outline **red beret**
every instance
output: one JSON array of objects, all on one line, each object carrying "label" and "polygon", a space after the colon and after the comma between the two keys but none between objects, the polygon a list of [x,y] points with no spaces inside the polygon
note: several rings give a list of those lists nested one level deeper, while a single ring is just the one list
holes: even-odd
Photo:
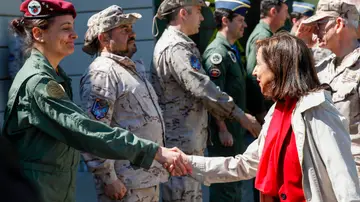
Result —
[{"label": "red beret", "polygon": [[20,6],[20,11],[24,13],[24,17],[27,18],[47,18],[62,15],[69,14],[73,16],[74,19],[76,16],[76,12],[74,7],[72,3],[62,0],[25,0]]}]

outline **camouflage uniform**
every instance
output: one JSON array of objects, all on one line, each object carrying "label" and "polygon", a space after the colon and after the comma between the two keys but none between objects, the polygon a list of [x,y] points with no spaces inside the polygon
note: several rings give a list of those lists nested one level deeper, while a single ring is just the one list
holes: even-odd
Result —
[{"label": "camouflage uniform", "polygon": [[[317,46],[318,47],[315,47],[311,48],[311,49],[313,56],[315,64],[317,64],[321,62],[332,54],[332,53],[329,49],[321,48]],[[333,55],[334,57],[336,56],[334,55]]]},{"label": "camouflage uniform", "polygon": [[[125,128],[142,138],[154,141],[160,145],[163,145],[163,122],[160,109],[157,103],[157,97],[150,83],[136,72],[135,63],[128,58],[115,55],[110,53],[102,52],[88,68],[81,80],[80,91],[83,109],[88,112],[89,116],[105,123],[113,127],[120,127]],[[143,169],[135,166],[126,160],[107,160],[101,159],[86,153],[83,156],[88,166],[95,175],[95,181],[99,196],[103,195],[103,183],[109,184],[119,178],[125,184],[129,191],[127,197],[131,195],[132,189],[146,188],[158,185],[161,182],[167,181],[167,173],[158,162],[154,161],[152,167],[148,170]],[[107,112],[100,115],[96,112],[99,110],[94,108],[100,104]]]},{"label": "camouflage uniform", "polygon": [[[199,50],[196,48],[196,44],[187,36],[170,25],[164,32],[155,47],[153,60],[152,75],[152,79],[154,87],[159,97],[159,103],[163,110],[166,128],[165,141],[165,145],[168,147],[176,146],[186,153],[196,155],[203,155],[208,136],[207,127],[208,117],[207,113],[208,111],[219,120],[223,120],[227,118],[239,121],[244,112],[235,105],[232,98],[222,91],[211,81],[202,67]],[[163,201],[202,201],[202,196],[200,183],[189,177],[172,177],[168,183],[164,184],[163,189]],[[159,10],[164,9],[161,5]],[[177,5],[175,3],[167,5]]]},{"label": "camouflage uniform", "polygon": [[[80,83],[80,89],[81,105],[91,118],[101,121],[113,127],[120,127],[125,128],[138,136],[155,142],[163,146],[164,124],[156,94],[149,81],[137,72],[135,63],[131,59],[110,53],[102,51],[85,72]],[[158,187],[159,183],[167,181],[168,173],[157,161],[154,161],[149,169],[143,169],[130,163],[128,160],[118,160],[102,159],[88,153],[83,153],[84,159],[89,169],[93,172],[99,201],[103,202],[114,201],[118,200],[112,200],[104,194],[104,184],[110,184],[119,179],[124,183],[128,191],[122,201],[159,201],[159,191]],[[112,6],[95,15],[91,19],[100,19],[100,26],[103,26],[102,20],[108,20],[115,23],[122,18],[112,21],[115,14],[121,15],[119,6]],[[98,34],[95,30],[88,38]],[[138,66],[143,65],[138,62]]]},{"label": "camouflage uniform", "polygon": [[[354,157],[357,168],[358,175],[360,176],[360,43],[357,43],[357,47],[352,52],[341,58],[334,54],[328,57],[318,64],[317,64],[316,68],[320,82],[329,84],[333,90],[332,99],[336,107],[339,111],[349,122],[349,132],[352,143],[351,148],[352,154]],[[331,17],[335,18],[340,17],[344,18],[350,21],[357,22],[359,21],[360,15],[355,5],[346,3],[346,2],[339,0],[321,0],[318,4],[316,14],[302,22],[306,25],[316,23],[317,21],[327,17]],[[344,40],[348,40],[349,44],[357,39],[355,38],[342,39]]]}]

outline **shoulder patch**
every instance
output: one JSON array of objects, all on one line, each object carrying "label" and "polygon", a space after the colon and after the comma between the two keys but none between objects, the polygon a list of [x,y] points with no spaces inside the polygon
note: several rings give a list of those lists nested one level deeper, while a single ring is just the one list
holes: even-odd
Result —
[{"label": "shoulder patch", "polygon": [[210,77],[214,78],[218,78],[221,74],[221,73],[220,69],[216,67],[212,67],[209,71],[209,73]]},{"label": "shoulder patch", "polygon": [[234,63],[237,62],[236,56],[232,51],[228,51],[228,53],[231,59]]},{"label": "shoulder patch", "polygon": [[210,56],[210,60],[212,64],[217,65],[221,63],[222,61],[222,56],[218,53],[214,53]]},{"label": "shoulder patch", "polygon": [[95,119],[99,120],[105,117],[107,114],[109,110],[109,105],[108,101],[100,99],[96,99],[94,102],[92,107],[91,110],[92,115],[96,118]]},{"label": "shoulder patch", "polygon": [[199,60],[195,55],[191,55],[190,58],[190,63],[193,69],[197,71],[199,71],[201,68],[201,64]]},{"label": "shoulder patch", "polygon": [[64,88],[59,84],[56,82],[52,80],[48,82],[46,86],[46,91],[50,97],[58,99],[64,98],[66,95]]}]

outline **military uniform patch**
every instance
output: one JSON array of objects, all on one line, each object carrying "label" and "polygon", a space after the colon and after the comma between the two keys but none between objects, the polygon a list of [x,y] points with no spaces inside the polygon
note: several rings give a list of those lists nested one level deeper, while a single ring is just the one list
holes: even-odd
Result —
[{"label": "military uniform patch", "polygon": [[201,68],[201,64],[198,58],[194,55],[193,54],[190,58],[190,63],[193,69],[197,71],[199,71]]},{"label": "military uniform patch", "polygon": [[231,59],[234,63],[237,62],[236,56],[232,51],[228,51],[228,55],[229,54]]},{"label": "military uniform patch", "polygon": [[64,88],[59,84],[56,82],[51,80],[51,81],[48,82],[46,86],[46,91],[50,97],[58,99],[64,98],[66,95]]},{"label": "military uniform patch", "polygon": [[213,53],[210,57],[211,64],[212,63],[215,65],[217,65],[221,63],[222,61],[222,56],[218,53]]},{"label": "military uniform patch", "polygon": [[96,99],[92,107],[91,112],[95,118],[95,119],[99,120],[105,117],[107,114],[109,110],[109,106],[108,101],[100,99]]},{"label": "military uniform patch", "polygon": [[221,74],[221,73],[220,69],[219,69],[215,67],[214,67],[209,70],[209,74],[212,78],[216,78],[220,76]]}]

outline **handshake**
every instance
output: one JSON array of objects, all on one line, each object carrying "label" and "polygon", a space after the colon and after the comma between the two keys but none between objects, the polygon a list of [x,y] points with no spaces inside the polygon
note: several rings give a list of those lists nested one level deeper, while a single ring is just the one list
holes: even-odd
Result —
[{"label": "handshake", "polygon": [[155,160],[162,164],[164,168],[168,170],[169,173],[173,176],[182,176],[193,173],[192,172],[192,168],[189,161],[188,156],[176,147],[171,148],[159,147],[159,148],[155,156]]}]

